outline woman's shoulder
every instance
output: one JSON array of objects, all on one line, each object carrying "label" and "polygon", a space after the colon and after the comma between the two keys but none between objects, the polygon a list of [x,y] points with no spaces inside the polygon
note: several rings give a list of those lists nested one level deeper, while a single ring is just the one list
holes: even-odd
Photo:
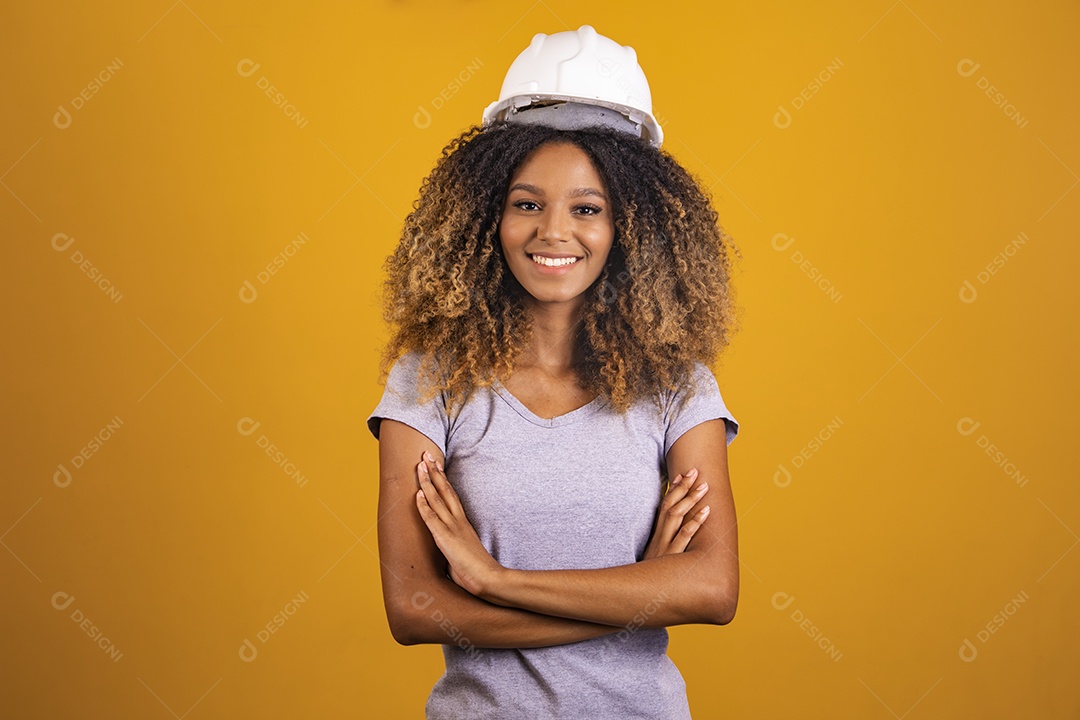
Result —
[{"label": "woman's shoulder", "polygon": [[431,359],[426,353],[413,349],[400,354],[390,365],[386,380],[386,388],[398,394],[418,397],[426,394],[423,389],[432,387],[434,378],[438,377],[437,369],[433,371],[431,364]]},{"label": "woman's shoulder", "polygon": [[691,364],[684,372],[674,387],[662,390],[660,394],[660,404],[665,417],[670,418],[681,413],[690,404],[699,404],[707,401],[711,398],[721,396],[717,379],[711,367],[704,362],[699,360]]},{"label": "woman's shoulder", "polygon": [[687,397],[697,393],[718,390],[718,384],[715,374],[709,365],[699,360],[693,362],[683,374],[681,379],[674,388],[664,390],[662,394],[665,401],[670,402],[681,397]]},{"label": "woman's shoulder", "polygon": [[439,358],[437,354],[417,349],[411,349],[405,351],[394,360],[390,368],[390,374],[396,373],[401,376],[407,376],[411,380],[416,380],[422,370],[429,374],[439,375]]},{"label": "woman's shoulder", "polygon": [[450,376],[446,355],[438,353],[414,348],[403,352],[393,361],[388,371],[386,388],[392,392],[418,403],[436,402],[445,409],[465,402],[472,393],[457,391],[447,383]]},{"label": "woman's shoulder", "polygon": [[424,354],[417,350],[408,350],[398,356],[391,365],[391,369],[398,368],[405,370],[415,370],[419,369]]}]

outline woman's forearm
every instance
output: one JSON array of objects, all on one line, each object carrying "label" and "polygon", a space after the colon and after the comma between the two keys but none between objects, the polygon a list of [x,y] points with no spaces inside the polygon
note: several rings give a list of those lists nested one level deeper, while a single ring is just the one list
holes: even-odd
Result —
[{"label": "woman's forearm", "polygon": [[659,627],[688,623],[727,624],[734,615],[738,592],[738,579],[725,578],[706,562],[701,562],[701,554],[689,551],[621,566],[586,570],[557,570],[531,571],[504,569],[486,584],[479,596],[497,604],[575,620],[628,627]]},{"label": "woman's forearm", "polygon": [[397,641],[406,645],[428,643],[452,645],[464,648],[517,648],[544,647],[571,643],[594,638],[619,631],[621,627],[551,616],[523,609],[494,605],[470,594],[449,580],[445,579],[429,585],[424,589],[401,590],[394,599],[387,598],[387,609],[392,633]]},{"label": "woman's forearm", "polygon": [[[738,595],[738,560],[734,508],[728,483],[713,489],[701,481],[701,490],[689,500],[707,507],[711,499],[721,503],[721,527],[702,525],[683,552],[663,555],[620,566],[595,569],[524,571],[502,567],[482,544],[440,464],[430,464],[430,457],[418,466],[420,488],[415,499],[421,518],[448,564],[453,581],[472,595],[495,604],[573,620],[623,627],[660,627],[688,623],[726,624],[733,618]],[[722,422],[713,428],[718,432],[723,426]]]},{"label": "woman's forearm", "polygon": [[401,644],[435,643],[465,647],[520,648],[553,646],[595,638],[622,629],[602,625],[548,616],[525,610],[494,605],[470,594],[447,576],[447,565],[417,511],[417,463],[422,454],[437,453],[440,461],[442,456],[429,439],[408,425],[384,418],[380,433],[380,480],[378,533],[379,555],[384,604],[392,635]]}]

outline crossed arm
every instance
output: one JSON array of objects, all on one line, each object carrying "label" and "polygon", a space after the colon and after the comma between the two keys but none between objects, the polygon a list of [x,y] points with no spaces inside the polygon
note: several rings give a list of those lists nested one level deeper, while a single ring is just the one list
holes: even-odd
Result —
[{"label": "crossed arm", "polygon": [[[667,460],[669,475],[681,481],[665,497],[656,529],[642,562],[592,570],[524,571],[501,567],[480,543],[443,471],[441,452],[428,438],[407,425],[384,418],[380,431],[380,486],[378,531],[384,601],[392,634],[400,644],[447,643],[460,637],[479,647],[543,647],[594,638],[628,627],[658,627],[686,623],[727,624],[735,613],[739,584],[736,515],[727,471],[725,421],[714,420],[699,424],[682,435],[671,448]],[[673,468],[694,468],[697,472],[675,477]]]}]

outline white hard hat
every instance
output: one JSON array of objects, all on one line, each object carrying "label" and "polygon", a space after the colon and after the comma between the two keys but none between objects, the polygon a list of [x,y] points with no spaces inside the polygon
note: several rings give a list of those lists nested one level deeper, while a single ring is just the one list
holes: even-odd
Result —
[{"label": "white hard hat", "polygon": [[598,124],[616,128],[644,138],[657,148],[662,144],[663,132],[652,113],[651,92],[645,75],[638,63],[635,50],[600,35],[591,26],[583,25],[576,31],[534,35],[530,45],[512,63],[505,77],[498,100],[487,107],[483,114],[483,126],[499,120],[550,125],[564,130]]}]

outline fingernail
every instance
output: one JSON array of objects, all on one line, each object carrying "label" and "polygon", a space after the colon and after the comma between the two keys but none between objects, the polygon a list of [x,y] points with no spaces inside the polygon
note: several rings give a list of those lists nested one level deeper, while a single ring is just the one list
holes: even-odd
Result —
[{"label": "fingernail", "polygon": [[702,483],[697,487],[697,492],[702,493],[706,492],[708,488],[708,487],[707,483]]},{"label": "fingernail", "polygon": [[420,471],[424,476],[428,475],[428,471],[426,463],[421,462],[419,466],[420,470]]},{"label": "fingernail", "polygon": [[441,461],[436,461],[435,464],[437,468],[440,472],[444,471],[443,465],[442,465]]},{"label": "fingernail", "polygon": [[695,476],[698,474],[698,470],[696,468],[692,468],[687,474],[689,476]]},{"label": "fingernail", "polygon": [[677,475],[673,482],[672,481],[672,486],[678,485],[681,481],[682,479],[682,475]]},{"label": "fingernail", "polygon": [[710,511],[710,506],[706,506],[702,509],[701,513],[703,516],[708,515]]},{"label": "fingernail", "polygon": [[424,459],[428,460],[429,461],[434,461],[434,459],[430,454],[429,452],[425,450],[423,454]]}]

